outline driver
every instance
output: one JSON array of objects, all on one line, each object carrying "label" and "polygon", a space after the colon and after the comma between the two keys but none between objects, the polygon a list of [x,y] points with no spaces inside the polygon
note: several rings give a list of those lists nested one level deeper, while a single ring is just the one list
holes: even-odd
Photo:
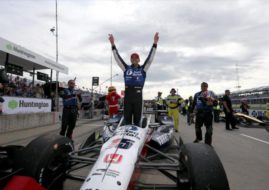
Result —
[{"label": "driver", "polygon": [[141,118],[142,112],[142,102],[143,104],[142,96],[142,92],[146,77],[146,73],[150,66],[153,60],[156,50],[159,36],[157,32],[154,37],[154,42],[149,54],[143,65],[139,65],[140,59],[139,55],[136,53],[131,54],[131,65],[127,65],[120,56],[116,47],[114,38],[112,34],[109,34],[109,40],[111,44],[114,57],[117,63],[124,73],[125,88],[124,109],[124,116],[125,124],[132,124],[132,117],[134,125],[139,126]]}]

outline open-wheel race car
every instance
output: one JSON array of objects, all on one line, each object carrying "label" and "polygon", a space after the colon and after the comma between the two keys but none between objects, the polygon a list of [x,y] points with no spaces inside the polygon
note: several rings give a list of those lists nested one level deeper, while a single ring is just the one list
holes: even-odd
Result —
[{"label": "open-wheel race car", "polygon": [[[151,118],[152,114],[144,114],[141,124],[141,126],[129,125],[124,125],[123,117],[117,117],[109,119],[105,124],[103,132],[97,131],[90,135],[80,146],[78,150],[74,150],[71,139],[56,135],[46,135],[38,138],[29,143],[26,147],[16,146],[1,147],[1,189],[11,190],[21,177],[29,176],[32,181],[32,186],[40,186],[40,189],[60,189],[63,182],[66,179],[78,180],[82,182],[80,190],[115,190],[138,189],[183,189],[201,190],[205,189],[216,190],[229,190],[229,185],[225,171],[216,153],[213,148],[205,144],[194,143],[184,144],[180,138],[177,138],[174,132],[173,120],[168,115],[160,115],[157,120],[158,122],[151,123]],[[143,181],[138,176],[146,170],[157,171],[160,178],[168,178],[167,183],[160,183],[158,179],[151,183]],[[78,174],[82,168],[89,168],[88,175],[83,176]]]},{"label": "open-wheel race car", "polygon": [[256,117],[248,115],[243,113],[238,112],[234,114],[235,118],[236,118],[238,123],[242,126],[247,127],[264,127],[268,133],[269,131],[269,120],[264,116],[260,116]]},{"label": "open-wheel race car", "polygon": [[[236,112],[233,114],[236,124],[240,125],[241,127],[252,128],[265,128],[268,133],[269,131],[269,121],[267,117],[265,116],[258,116],[256,117],[239,112]],[[220,116],[221,120],[225,122],[225,116],[223,112]]]}]

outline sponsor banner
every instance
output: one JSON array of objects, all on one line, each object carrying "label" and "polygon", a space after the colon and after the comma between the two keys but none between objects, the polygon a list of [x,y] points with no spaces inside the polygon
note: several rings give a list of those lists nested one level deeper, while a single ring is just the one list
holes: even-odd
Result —
[{"label": "sponsor banner", "polygon": [[3,99],[5,100],[2,106],[2,112],[5,114],[9,114],[26,113],[47,112],[51,112],[51,100],[49,99],[28,98],[20,97],[14,97],[4,96]]},{"label": "sponsor banner", "polygon": [[21,46],[6,40],[0,37],[0,50],[7,53],[14,55],[22,59],[30,61],[42,66],[45,67],[58,71],[63,73],[68,74],[68,67],[65,67],[67,66],[55,62],[31,51]]}]

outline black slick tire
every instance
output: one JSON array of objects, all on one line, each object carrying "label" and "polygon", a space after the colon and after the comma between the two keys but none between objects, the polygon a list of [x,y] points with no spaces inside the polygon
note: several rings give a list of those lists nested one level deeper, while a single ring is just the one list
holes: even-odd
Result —
[{"label": "black slick tire", "polygon": [[49,135],[40,136],[29,143],[25,148],[22,154],[22,158],[20,164],[24,169],[23,171],[24,175],[30,176],[34,178],[39,184],[47,189],[55,189],[55,184],[59,185],[63,181],[65,172],[69,166],[68,160],[69,156],[69,152],[73,151],[73,143],[69,138],[58,135],[53,135],[49,134]]},{"label": "black slick tire", "polygon": [[190,143],[182,146],[180,159],[187,169],[187,173],[189,182],[190,189],[195,190],[230,190],[229,185],[225,171],[219,158],[213,148],[206,144],[194,143]]}]

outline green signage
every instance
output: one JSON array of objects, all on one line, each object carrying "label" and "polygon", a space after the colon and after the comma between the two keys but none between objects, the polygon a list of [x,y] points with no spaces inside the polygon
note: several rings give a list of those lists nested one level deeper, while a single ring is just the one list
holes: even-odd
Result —
[{"label": "green signage", "polygon": [[18,102],[16,100],[12,100],[8,102],[8,106],[10,109],[14,109],[18,107]]},{"label": "green signage", "polygon": [[6,47],[8,50],[12,50],[12,45],[11,44],[7,44]]}]

